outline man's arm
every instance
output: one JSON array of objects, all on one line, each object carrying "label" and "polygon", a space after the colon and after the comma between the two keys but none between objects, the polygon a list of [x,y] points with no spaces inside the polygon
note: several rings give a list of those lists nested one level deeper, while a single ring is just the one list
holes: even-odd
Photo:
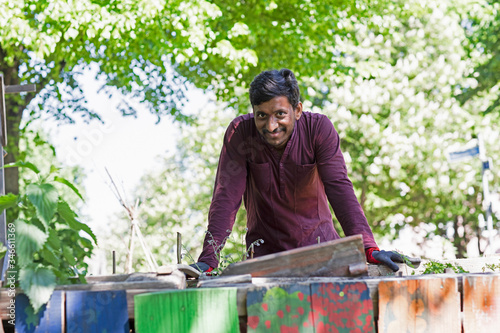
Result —
[{"label": "man's arm", "polygon": [[327,196],[336,216],[346,235],[352,235],[361,234],[363,238],[365,253],[368,262],[378,264],[384,264],[396,272],[399,268],[395,262],[403,262],[402,257],[398,253],[387,251],[380,251],[374,239],[373,234],[362,209],[355,195],[353,186],[347,175],[347,171],[345,163],[340,147],[340,141],[339,136],[330,120],[326,117],[323,117],[319,124],[315,144],[317,155],[317,162],[318,170],[324,184]]},{"label": "man's arm", "polygon": [[217,171],[212,200],[208,217],[208,230],[204,240],[203,249],[198,261],[208,264],[211,268],[217,268],[219,261],[219,257],[226,240],[229,236],[235,221],[236,214],[241,204],[243,194],[245,190],[247,172],[245,150],[243,146],[244,143],[241,131],[237,131],[237,126],[234,121],[229,126],[225,134]]},{"label": "man's arm", "polygon": [[319,173],[325,188],[326,195],[343,230],[346,235],[362,234],[365,249],[377,247],[370,227],[354,192],[353,186],[348,177],[345,162],[340,147],[340,141],[339,136],[330,120],[325,116],[319,121],[315,139],[316,160]]}]

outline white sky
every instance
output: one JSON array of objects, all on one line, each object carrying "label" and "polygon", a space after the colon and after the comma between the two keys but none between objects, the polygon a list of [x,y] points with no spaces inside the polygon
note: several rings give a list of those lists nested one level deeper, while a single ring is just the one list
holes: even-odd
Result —
[{"label": "white sky", "polygon": [[[123,209],[108,185],[110,181],[104,168],[108,169],[117,185],[129,193],[128,198],[134,198],[130,194],[131,190],[137,186],[141,177],[149,170],[159,167],[160,157],[175,149],[176,139],[180,133],[179,125],[173,122],[170,117],[165,117],[157,124],[157,117],[145,109],[139,110],[137,119],[131,116],[124,117],[116,108],[120,99],[114,98],[110,100],[105,93],[96,94],[100,86],[90,73],[82,79],[84,92],[89,102],[89,107],[96,111],[100,114],[104,124],[97,121],[93,121],[87,124],[75,116],[76,124],[60,124],[51,119],[36,122],[32,125],[39,126],[48,132],[51,143],[55,146],[58,160],[66,166],[78,165],[83,168],[86,178],[83,185],[86,192],[86,200],[80,213],[90,219],[84,221],[91,226],[99,237],[100,232],[107,227],[106,222],[110,220],[112,216]],[[185,108],[190,112],[205,104],[208,99],[199,91],[192,90],[190,98],[193,102]]]}]

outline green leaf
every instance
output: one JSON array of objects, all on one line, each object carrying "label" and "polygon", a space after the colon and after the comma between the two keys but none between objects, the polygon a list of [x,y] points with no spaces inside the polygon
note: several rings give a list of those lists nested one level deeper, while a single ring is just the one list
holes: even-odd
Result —
[{"label": "green leaf", "polygon": [[60,199],[57,209],[59,214],[66,223],[73,229],[78,231],[81,230],[85,231],[89,235],[90,235],[97,245],[97,238],[88,225],[80,222],[76,219],[77,215],[70,207],[68,203]]},{"label": "green leaf", "polygon": [[19,198],[18,196],[11,193],[9,193],[9,194],[1,196],[0,197],[0,214],[3,210],[17,205]]},{"label": "green leaf", "polygon": [[32,263],[33,259],[33,254],[43,248],[43,244],[44,245],[48,237],[48,235],[37,227],[29,224],[22,220],[16,220],[16,226],[17,257],[18,263],[21,267]]},{"label": "green leaf", "polygon": [[47,262],[55,267],[58,267],[60,263],[60,258],[57,257],[52,250],[45,246],[40,252],[41,259],[42,257],[44,261]]},{"label": "green leaf", "polygon": [[29,184],[27,187],[26,192],[29,199],[33,204],[36,208],[38,216],[43,223],[47,226],[50,222],[56,212],[58,199],[59,197],[57,190],[53,185],[49,184]]},{"label": "green leaf", "polygon": [[76,187],[70,182],[64,178],[57,176],[55,178],[54,176],[54,181],[60,182],[61,183],[67,186],[71,189],[77,194],[80,199],[84,200],[82,196]]},{"label": "green leaf", "polygon": [[35,165],[30,162],[20,161],[16,161],[18,162],[10,163],[4,166],[4,168],[19,167],[25,167],[31,170],[37,174],[41,173],[40,172],[40,171]]},{"label": "green leaf", "polygon": [[59,238],[56,230],[51,228],[50,230],[49,228],[49,236],[47,240],[48,244],[53,248],[56,249],[61,248],[61,242]]},{"label": "green leaf", "polygon": [[28,297],[35,313],[39,311],[42,306],[48,302],[56,285],[56,278],[54,273],[49,268],[39,265],[31,264],[31,265],[21,268],[19,278],[21,287]]},{"label": "green leaf", "polygon": [[6,249],[5,245],[1,244],[0,247],[0,259],[2,259],[5,255],[7,251],[7,247]]},{"label": "green leaf", "polygon": [[64,258],[68,261],[68,263],[72,266],[76,265],[76,262],[75,257],[71,248],[67,247],[63,247],[63,254]]}]

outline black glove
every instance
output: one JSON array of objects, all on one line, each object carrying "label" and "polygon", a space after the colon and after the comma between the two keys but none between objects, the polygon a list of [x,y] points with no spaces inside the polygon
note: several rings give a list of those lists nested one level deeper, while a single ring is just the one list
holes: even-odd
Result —
[{"label": "black glove", "polygon": [[395,272],[399,271],[399,267],[395,262],[401,263],[405,262],[404,261],[402,257],[399,253],[391,251],[386,251],[382,250],[380,251],[373,251],[372,254],[373,258],[378,261],[385,265]]},{"label": "black glove", "polygon": [[191,267],[192,267],[197,270],[203,273],[204,272],[209,271],[211,267],[207,264],[202,262],[197,262],[197,263],[189,265]]}]

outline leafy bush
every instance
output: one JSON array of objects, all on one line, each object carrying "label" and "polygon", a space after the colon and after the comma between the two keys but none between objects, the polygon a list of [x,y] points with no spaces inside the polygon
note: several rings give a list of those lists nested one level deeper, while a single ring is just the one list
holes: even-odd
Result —
[{"label": "leafy bush", "polygon": [[[36,175],[25,187],[21,187],[19,195],[9,194],[0,197],[0,211],[16,206],[19,210],[19,216],[14,222],[8,224],[9,230],[15,230],[16,261],[15,266],[9,266],[14,272],[19,272],[18,279],[20,286],[29,298],[34,311],[37,312],[49,299],[54,289],[57,284],[84,283],[88,265],[83,261],[90,257],[94,246],[92,242],[97,243],[95,235],[87,225],[78,221],[78,216],[65,198],[64,192],[61,185],[65,185],[82,200],[82,196],[76,187],[66,179],[59,176],[60,169],[52,166],[45,176],[33,163],[21,161],[4,166],[28,168]],[[92,239],[82,236],[86,233]]]},{"label": "leafy bush", "polygon": [[445,273],[446,268],[451,268],[456,273],[470,273],[461,266],[457,264],[445,263],[441,263],[437,261],[432,260],[426,263],[425,264],[425,270],[421,273],[424,274],[436,274]]}]

